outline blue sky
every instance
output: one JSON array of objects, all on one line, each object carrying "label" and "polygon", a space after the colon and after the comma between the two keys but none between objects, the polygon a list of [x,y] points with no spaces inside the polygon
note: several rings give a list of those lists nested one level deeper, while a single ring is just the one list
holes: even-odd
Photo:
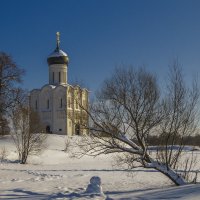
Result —
[{"label": "blue sky", "polygon": [[61,31],[61,49],[65,51],[68,55],[70,60],[68,71],[68,76],[69,82],[79,81],[84,83],[91,91],[95,91],[106,77],[109,77],[115,67],[121,65],[129,65],[138,66],[145,65],[147,69],[157,74],[162,79],[166,77],[168,66],[174,58],[178,58],[183,67],[186,77],[192,77],[192,75],[199,73],[200,69],[200,0],[28,0],[1,0],[0,25],[0,50],[12,55],[17,64],[26,70],[26,75],[24,78],[24,87],[28,89],[39,88],[48,82],[48,66],[46,60],[47,56],[55,49],[56,41],[55,32]]}]

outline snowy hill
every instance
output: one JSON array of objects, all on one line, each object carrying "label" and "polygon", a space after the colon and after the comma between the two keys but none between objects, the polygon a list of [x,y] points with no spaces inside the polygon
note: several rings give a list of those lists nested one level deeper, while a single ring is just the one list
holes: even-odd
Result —
[{"label": "snowy hill", "polygon": [[[200,199],[200,185],[188,185],[181,187],[174,187],[170,181],[160,173],[153,170],[135,169],[134,172],[113,167],[113,157],[110,155],[103,155],[95,158],[85,157],[78,159],[71,158],[68,153],[64,152],[66,136],[53,135],[48,135],[47,142],[47,149],[43,151],[41,155],[35,156],[30,156],[26,165],[22,165],[16,162],[17,158],[17,153],[11,138],[7,136],[0,138],[0,152],[3,147],[5,147],[7,151],[7,162],[0,163],[0,198],[3,199],[107,199],[180,199]],[[83,194],[92,176],[97,176],[101,177],[103,190],[106,197],[96,197]]]}]

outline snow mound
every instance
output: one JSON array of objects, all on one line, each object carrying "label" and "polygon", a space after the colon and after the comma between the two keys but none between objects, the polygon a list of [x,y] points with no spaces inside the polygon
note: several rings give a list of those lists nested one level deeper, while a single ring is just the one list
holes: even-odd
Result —
[{"label": "snow mound", "polygon": [[108,197],[106,197],[106,196],[103,192],[101,185],[101,178],[98,176],[94,176],[90,178],[90,183],[89,183],[85,192],[78,192],[80,193],[73,192],[65,196],[68,198],[72,198],[72,199],[76,198],[77,200],[77,198],[82,199],[88,199],[105,200],[112,200]]},{"label": "snow mound", "polygon": [[95,194],[104,195],[102,190],[101,183],[101,178],[97,176],[93,176],[90,180],[90,184],[88,184],[87,188],[85,193],[90,194]]}]

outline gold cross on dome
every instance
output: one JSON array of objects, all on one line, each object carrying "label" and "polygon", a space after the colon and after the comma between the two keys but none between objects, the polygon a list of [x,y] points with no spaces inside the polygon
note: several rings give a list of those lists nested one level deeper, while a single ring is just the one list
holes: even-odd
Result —
[{"label": "gold cross on dome", "polygon": [[57,43],[57,47],[59,50],[60,44],[60,32],[56,32]]}]

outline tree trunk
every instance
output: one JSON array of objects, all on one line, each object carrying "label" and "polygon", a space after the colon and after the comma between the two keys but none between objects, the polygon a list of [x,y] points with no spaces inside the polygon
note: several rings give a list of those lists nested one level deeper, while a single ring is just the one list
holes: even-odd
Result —
[{"label": "tree trunk", "polygon": [[157,170],[169,178],[172,182],[178,186],[184,185],[188,183],[175,171],[169,167],[167,169],[167,166],[162,164],[160,164],[156,162],[154,162],[152,168],[153,168]]},{"label": "tree trunk", "polygon": [[24,152],[22,152],[22,156],[21,159],[20,164],[26,164],[27,158],[27,154]]}]

